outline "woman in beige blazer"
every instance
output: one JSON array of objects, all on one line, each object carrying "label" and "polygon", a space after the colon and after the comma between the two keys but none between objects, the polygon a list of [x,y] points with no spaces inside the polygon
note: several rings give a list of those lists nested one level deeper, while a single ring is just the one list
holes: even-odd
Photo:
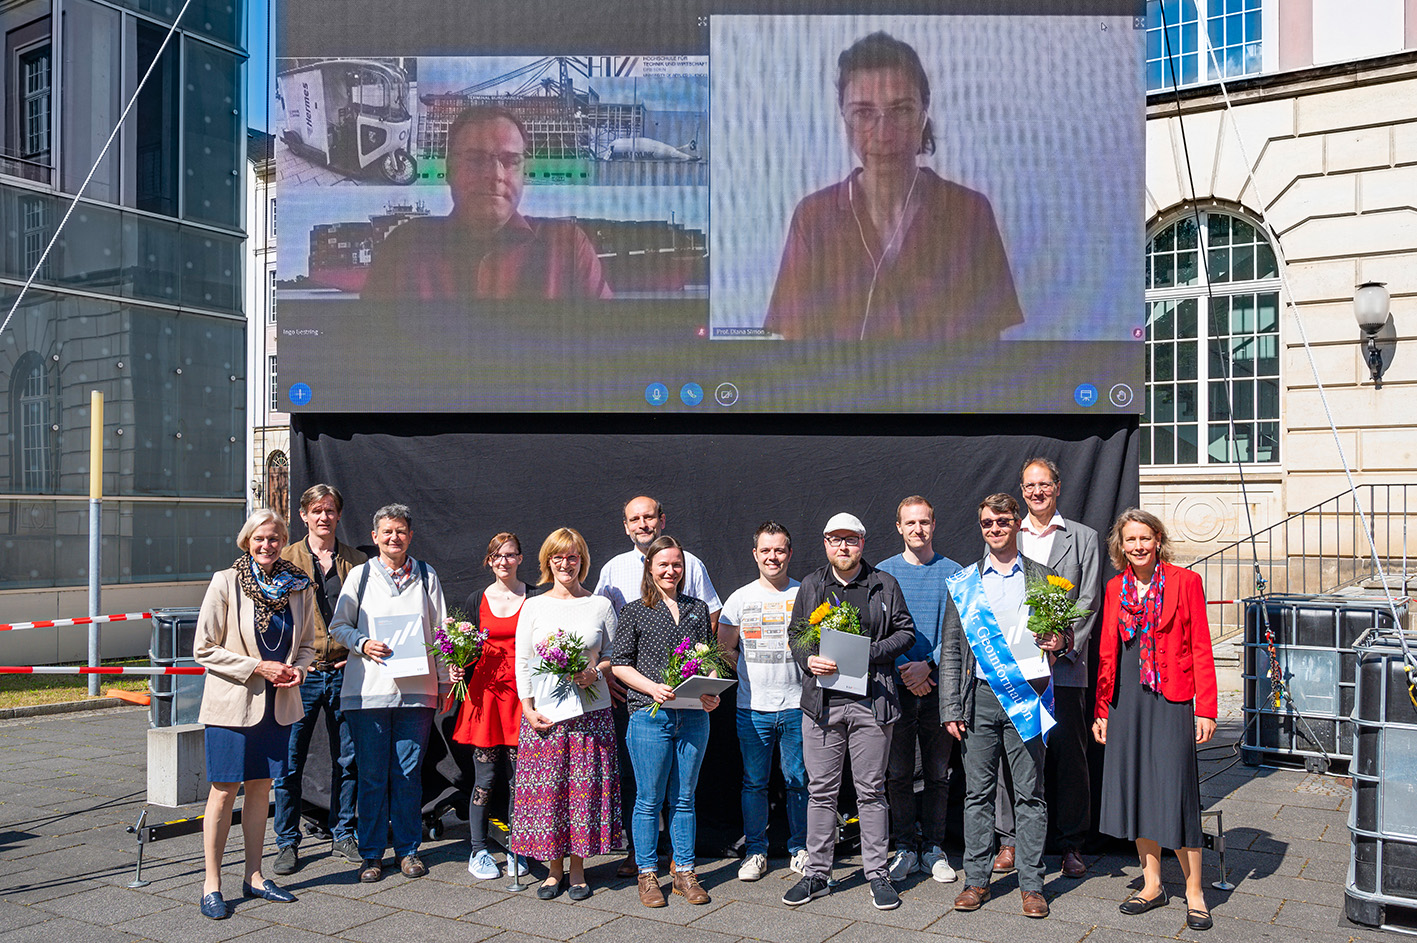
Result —
[{"label": "woman in beige blazer", "polygon": [[221,894],[220,869],[237,792],[245,786],[242,827],[245,847],[244,895],[287,903],[297,899],[262,876],[260,869],[272,779],[282,776],[288,755],[289,726],[305,714],[298,689],[316,655],[314,644],[315,593],[306,574],[279,556],[289,536],[284,519],[266,508],[249,517],[236,538],[242,554],[229,569],[215,573],[203,600],[197,622],[194,646],[195,659],[207,669],[199,721],[207,725],[205,742],[208,780],[212,784],[204,819],[205,878],[201,908],[206,917],[223,920],[229,913]]}]

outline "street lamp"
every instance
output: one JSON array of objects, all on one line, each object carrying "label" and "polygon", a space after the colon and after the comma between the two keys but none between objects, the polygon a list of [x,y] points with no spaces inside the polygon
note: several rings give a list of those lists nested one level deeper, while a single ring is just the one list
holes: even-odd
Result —
[{"label": "street lamp", "polygon": [[1380,388],[1383,368],[1382,355],[1377,343],[1377,335],[1387,323],[1389,316],[1389,294],[1383,282],[1365,282],[1357,288],[1354,299],[1355,317],[1365,339],[1367,362],[1376,388]]}]

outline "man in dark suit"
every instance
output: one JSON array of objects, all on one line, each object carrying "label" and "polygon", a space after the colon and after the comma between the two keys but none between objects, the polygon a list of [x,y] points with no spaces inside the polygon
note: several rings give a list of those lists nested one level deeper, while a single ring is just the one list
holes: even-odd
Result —
[{"label": "man in dark suit", "polygon": [[1057,512],[1062,479],[1057,464],[1044,456],[1028,460],[1021,471],[1021,490],[1028,512],[1019,532],[1019,550],[1028,558],[1044,564],[1074,585],[1068,595],[1091,614],[1073,625],[1072,646],[1059,653],[1052,667],[1056,728],[1049,734],[1045,762],[1045,779],[1050,825],[1063,854],[1062,873],[1069,878],[1082,878],[1087,870],[1079,852],[1090,828],[1091,795],[1087,748],[1092,712],[1087,701],[1089,646],[1101,607],[1101,545],[1097,531],[1075,521],[1066,520]]},{"label": "man in dark suit", "polygon": [[[1049,686],[1047,658],[1070,647],[1067,633],[1033,637],[1032,644],[1046,654],[1033,657],[1022,638],[1028,634],[1025,598],[1029,586],[1045,580],[1052,571],[1019,553],[1020,506],[1009,494],[993,494],[979,505],[979,522],[988,550],[982,561],[949,579],[940,663],[940,714],[948,732],[961,742],[966,780],[965,815],[965,889],[956,897],[954,908],[963,911],[976,910],[991,897],[989,886],[994,848],[995,798],[1001,753],[1012,776],[1017,823],[1017,867],[1024,915],[1045,918],[1050,910],[1043,894],[1043,847],[1048,822],[1043,787],[1044,737],[1052,718],[1038,698]],[[969,617],[970,628],[967,634],[961,610]]]}]

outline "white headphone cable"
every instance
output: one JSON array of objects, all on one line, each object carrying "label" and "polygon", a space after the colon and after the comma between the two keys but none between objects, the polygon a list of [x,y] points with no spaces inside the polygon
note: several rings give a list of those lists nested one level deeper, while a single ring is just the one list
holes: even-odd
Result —
[{"label": "white headphone cable", "polygon": [[848,181],[848,198],[863,246],[874,267],[863,316],[859,340],[864,340],[871,310],[874,292],[881,267],[885,260],[891,246],[900,235],[909,214],[910,202],[920,174],[920,167],[917,165],[903,205],[901,217],[896,226],[895,230],[882,247],[882,254],[879,260],[874,255],[864,234],[864,230],[854,203],[854,178]]}]

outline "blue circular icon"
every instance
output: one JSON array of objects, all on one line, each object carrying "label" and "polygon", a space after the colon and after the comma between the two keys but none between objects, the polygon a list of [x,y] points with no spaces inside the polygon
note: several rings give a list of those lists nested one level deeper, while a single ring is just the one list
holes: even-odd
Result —
[{"label": "blue circular icon", "polygon": [[291,403],[296,406],[303,406],[307,404],[311,401],[313,394],[310,386],[302,382],[298,382],[291,385],[288,392],[289,398]]},{"label": "blue circular icon", "polygon": [[697,383],[692,382],[682,385],[680,392],[680,398],[683,404],[690,406],[696,406],[702,402],[704,395],[703,388]]},{"label": "blue circular icon", "polygon": [[1098,402],[1099,392],[1096,386],[1090,383],[1084,383],[1077,386],[1074,392],[1074,397],[1075,401],[1079,406],[1086,407],[1094,406]]},{"label": "blue circular icon", "polygon": [[645,389],[645,398],[647,403],[652,406],[661,406],[667,403],[669,395],[669,391],[666,385],[660,382],[652,382]]}]

